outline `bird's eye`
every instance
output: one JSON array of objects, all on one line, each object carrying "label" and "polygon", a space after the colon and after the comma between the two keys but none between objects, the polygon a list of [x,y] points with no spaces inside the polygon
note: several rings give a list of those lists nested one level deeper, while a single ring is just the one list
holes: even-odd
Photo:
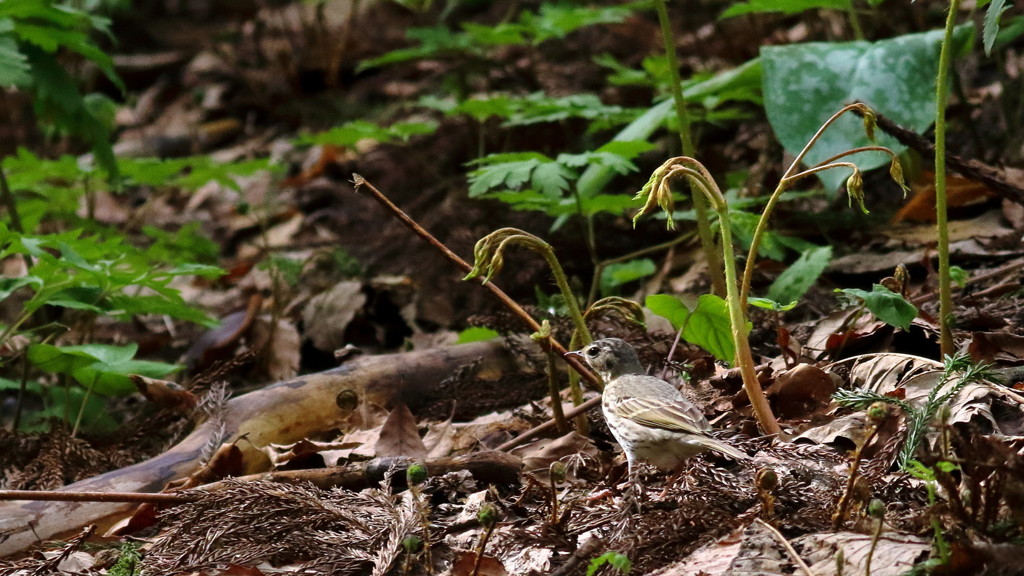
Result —
[{"label": "bird's eye", "polygon": [[591,348],[586,349],[585,354],[590,357],[596,357],[599,353],[599,349],[596,347],[591,347]]}]

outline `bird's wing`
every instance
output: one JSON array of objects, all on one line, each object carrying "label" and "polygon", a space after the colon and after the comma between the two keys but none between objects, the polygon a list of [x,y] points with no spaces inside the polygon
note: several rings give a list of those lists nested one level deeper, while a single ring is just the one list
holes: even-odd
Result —
[{"label": "bird's wing", "polygon": [[668,401],[635,397],[620,398],[612,407],[616,414],[622,417],[646,426],[688,433],[701,434],[711,428],[701,412],[692,404],[684,400]]}]

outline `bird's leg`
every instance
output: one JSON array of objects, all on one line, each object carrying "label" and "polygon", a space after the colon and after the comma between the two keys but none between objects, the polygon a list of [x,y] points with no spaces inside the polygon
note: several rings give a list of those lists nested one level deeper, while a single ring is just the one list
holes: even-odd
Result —
[{"label": "bird's leg", "polygon": [[643,486],[640,481],[640,477],[637,466],[633,461],[628,461],[628,473],[629,487],[624,497],[624,506],[627,510],[631,509],[637,513],[641,513],[641,501],[644,495]]},{"label": "bird's leg", "polygon": [[679,465],[666,480],[663,491],[659,494],[659,500],[665,499],[668,495],[670,490],[680,479],[687,468],[686,461],[682,461]]}]

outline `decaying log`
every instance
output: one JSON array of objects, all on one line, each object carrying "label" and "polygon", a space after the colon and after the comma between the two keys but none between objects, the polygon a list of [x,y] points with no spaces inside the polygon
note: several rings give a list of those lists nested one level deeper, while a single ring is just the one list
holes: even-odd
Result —
[{"label": "decaying log", "polygon": [[[164,453],[143,462],[69,485],[63,490],[87,492],[158,492],[170,481],[186,477],[201,465],[205,446],[244,439],[237,444],[246,454],[246,462],[257,463],[264,457],[258,448],[272,443],[284,444],[318,436],[339,426],[345,414],[338,406],[339,394],[350,402],[353,391],[360,405],[371,403],[388,406],[399,397],[412,408],[441,399],[444,379],[466,365],[475,365],[477,378],[494,378],[518,369],[514,359],[499,342],[492,341],[407,353],[360,357],[337,368],[276,383],[230,400],[223,418],[203,423],[181,442]],[[16,502],[0,502],[0,557],[16,553],[41,540],[77,530],[88,524],[108,525],[131,508],[131,504],[94,502]],[[247,473],[261,471],[254,463]]]}]

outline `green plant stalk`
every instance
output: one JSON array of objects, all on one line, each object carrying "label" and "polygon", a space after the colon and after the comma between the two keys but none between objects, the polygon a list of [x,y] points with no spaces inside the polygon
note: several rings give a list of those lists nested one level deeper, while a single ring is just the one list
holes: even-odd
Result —
[{"label": "green plant stalk", "polygon": [[745,390],[757,420],[764,433],[770,435],[778,435],[782,432],[761,389],[754,367],[754,363],[746,331],[746,317],[741,304],[735,264],[735,256],[732,242],[728,204],[708,174],[687,167],[678,167],[675,169],[692,177],[690,179],[706,197],[719,216],[719,220],[727,295],[726,299],[730,318],[731,330],[735,348],[735,362],[740,370]]},{"label": "green plant stalk", "polygon": [[[569,371],[569,382],[570,396],[573,402],[574,406],[580,406],[584,401],[584,397],[582,388],[580,384],[580,375],[574,371]],[[579,434],[589,437],[590,428],[586,413],[580,413],[575,418],[576,430]],[[579,333],[575,331],[570,339],[570,349],[575,350],[581,349],[584,345],[579,340]]]},{"label": "green plant stalk", "polygon": [[565,418],[562,406],[558,378],[556,355],[550,343],[551,337],[551,327],[549,322],[545,320],[542,325],[544,329],[542,332],[534,335],[534,340],[544,339],[548,341],[546,348],[547,370],[549,393],[552,405],[552,412],[559,435],[567,434],[570,430],[567,422]]},{"label": "green plant stalk", "polygon": [[951,282],[949,258],[949,241],[947,219],[946,164],[946,123],[945,112],[948,100],[947,79],[952,57],[952,36],[955,24],[956,14],[961,0],[950,0],[949,4],[944,36],[941,48],[936,85],[935,157],[935,177],[936,217],[939,289],[940,350],[942,355],[950,355],[954,353],[954,345],[951,332],[952,316]]},{"label": "green plant stalk", "polygon": [[[692,136],[678,69],[678,60],[667,11],[665,0],[655,0],[654,4],[658,13],[659,21],[670,74],[671,91],[678,123],[683,156],[696,157],[696,149]],[[718,253],[715,248],[713,235],[708,217],[708,201],[700,195],[693,195],[698,234],[709,270],[713,293],[721,297],[727,293],[727,281],[723,275],[723,263],[718,261]]]},{"label": "green plant stalk", "polygon": [[419,517],[423,536],[422,540],[423,544],[424,563],[428,574],[434,574],[431,550],[431,538],[429,512],[428,505],[424,500],[420,491],[419,487],[410,483],[408,488],[414,500],[417,513]]},{"label": "green plant stalk", "polygon": [[732,333],[736,351],[736,362],[739,366],[746,391],[755,415],[765,434],[774,435],[780,434],[781,430],[762,391],[755,371],[753,358],[746,332],[746,317],[740,300],[727,204],[718,209],[721,229],[724,267],[728,306]]},{"label": "green plant stalk", "polygon": [[863,40],[865,37],[859,16],[854,5],[854,1],[850,0],[847,6],[847,11],[849,18],[852,31],[856,40]]},{"label": "green plant stalk", "polygon": [[540,251],[550,267],[556,283],[563,296],[569,315],[582,339],[582,346],[590,343],[593,339],[587,327],[576,297],[569,284],[566,275],[554,253],[553,249],[548,243],[541,241],[542,246]]}]

